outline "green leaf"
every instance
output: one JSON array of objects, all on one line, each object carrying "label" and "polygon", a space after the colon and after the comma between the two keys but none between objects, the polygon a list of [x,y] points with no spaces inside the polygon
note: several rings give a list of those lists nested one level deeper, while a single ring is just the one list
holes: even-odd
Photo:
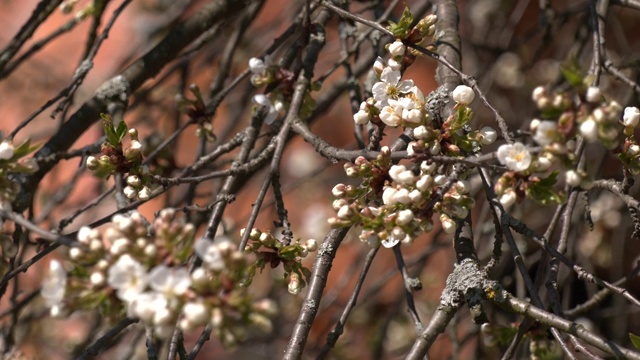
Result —
[{"label": "green leaf", "polygon": [[14,149],[14,154],[12,158],[12,160],[16,160],[25,156],[33,152],[39,148],[40,144],[31,146],[30,143],[30,139],[28,139],[24,141],[24,142]]},{"label": "green leaf", "polygon": [[408,7],[405,7],[403,14],[400,20],[397,24],[393,22],[389,21],[390,25],[386,28],[393,33],[396,38],[401,39],[406,39],[409,34],[409,29],[413,21],[413,16],[410,11]]},{"label": "green leaf", "polygon": [[100,116],[102,117],[103,121],[103,129],[108,141],[112,146],[116,147],[120,144],[120,140],[121,140],[116,133],[111,117],[109,115],[101,113]]},{"label": "green leaf", "polygon": [[636,335],[632,333],[629,333],[629,337],[633,345],[636,349],[640,349],[640,336]]},{"label": "green leaf", "polygon": [[548,205],[553,203],[560,204],[564,202],[564,197],[558,191],[553,188],[557,180],[558,173],[557,171],[552,173],[546,178],[541,179],[540,181],[531,183],[526,189],[526,193],[527,197],[543,205]]},{"label": "green leaf", "polygon": [[121,121],[115,130],[115,132],[119,140],[119,142],[122,142],[122,140],[126,135],[128,131],[128,127],[126,123],[123,121]]},{"label": "green leaf", "polygon": [[584,84],[584,79],[581,73],[577,60],[573,56],[561,67],[561,71],[568,83],[574,87],[582,87]]},{"label": "green leaf", "polygon": [[554,171],[546,178],[541,179],[538,183],[539,184],[542,186],[549,187],[553,186],[555,185],[557,181],[557,177],[559,173],[558,171]]}]

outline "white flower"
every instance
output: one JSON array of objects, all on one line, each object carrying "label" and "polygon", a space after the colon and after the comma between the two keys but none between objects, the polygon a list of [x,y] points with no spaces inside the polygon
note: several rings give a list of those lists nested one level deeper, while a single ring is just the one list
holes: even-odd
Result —
[{"label": "white flower", "polygon": [[409,193],[409,197],[412,203],[419,203],[423,198],[422,194],[419,189],[414,189]]},{"label": "white flower", "polygon": [[200,238],[195,244],[194,249],[196,253],[203,261],[207,268],[214,270],[222,270],[225,266],[224,259],[220,250],[218,246],[212,242],[204,238]]},{"label": "white flower", "polygon": [[200,303],[193,302],[189,302],[184,305],[182,312],[185,320],[193,327],[203,325],[207,323],[210,319],[210,315],[209,310],[204,304]]},{"label": "white flower", "polygon": [[413,133],[414,137],[418,140],[423,140],[428,137],[429,134],[426,127],[424,126],[419,126],[413,129]]},{"label": "white flower", "polygon": [[395,71],[400,71],[401,67],[402,69],[402,64],[398,61],[393,58],[389,58],[387,62],[389,68],[390,68]]},{"label": "white flower", "polygon": [[444,185],[447,181],[448,177],[447,176],[442,174],[439,174],[434,177],[434,183],[439,186]]},{"label": "white flower", "polygon": [[394,70],[389,67],[383,69],[380,78],[381,81],[374,84],[372,88],[373,97],[377,104],[382,104],[378,107],[383,107],[388,99],[396,99],[402,93],[407,93],[414,85],[412,80],[401,80],[401,75],[400,71]]},{"label": "white flower", "polygon": [[594,86],[591,86],[587,88],[586,94],[586,98],[587,102],[594,103],[600,102],[602,98],[602,96],[601,92],[599,88]]},{"label": "white flower", "polygon": [[416,146],[416,142],[410,142],[407,147],[407,155],[411,157],[416,156],[417,154]]},{"label": "white flower", "polygon": [[132,187],[130,186],[126,186],[123,190],[124,195],[129,199],[133,199],[134,198],[138,195],[138,191]]},{"label": "white flower", "polygon": [[137,318],[148,324],[152,323],[157,311],[160,309],[167,308],[168,302],[166,298],[161,293],[155,292],[146,292],[138,295],[135,299],[128,303],[127,310],[127,315],[133,318]]},{"label": "white flower", "polygon": [[257,94],[253,96],[253,101],[257,106],[258,110],[266,110],[266,115],[264,121],[267,125],[271,124],[276,118],[278,114],[278,111],[274,105],[268,97],[263,94]]},{"label": "white flower", "polygon": [[487,126],[486,126],[479,130],[481,138],[479,142],[483,145],[489,145],[496,141],[498,135],[496,130],[491,127]]},{"label": "white flower", "polygon": [[391,56],[394,57],[403,56],[405,52],[405,45],[400,41],[396,40],[395,42],[389,45],[389,49],[388,49]]},{"label": "white flower", "polygon": [[333,196],[337,197],[338,198],[342,197],[345,193],[345,189],[346,187],[344,184],[340,183],[333,187],[332,192]]},{"label": "white flower", "polygon": [[452,93],[452,99],[459,104],[464,105],[468,105],[472,103],[475,97],[475,94],[472,88],[464,85],[458,85]]},{"label": "white flower", "polygon": [[47,307],[51,309],[52,314],[59,314],[62,309],[62,302],[64,298],[67,281],[67,276],[66,272],[59,261],[55,260],[51,260],[48,271],[45,276],[40,293],[44,300]]},{"label": "white flower", "polygon": [[385,68],[384,61],[382,58],[383,57],[378,56],[375,61],[373,67],[374,72],[375,72],[378,77],[380,76],[384,68]]},{"label": "white flower", "polygon": [[170,268],[164,265],[158,265],[149,272],[148,279],[149,285],[152,289],[165,295],[168,297],[178,296],[184,294],[191,284],[189,272],[186,268],[182,267],[174,268]]},{"label": "white flower", "polygon": [[587,120],[583,122],[580,126],[580,132],[581,134],[587,141],[592,142],[596,141],[598,138],[598,127],[595,121],[591,118],[587,118]]},{"label": "white flower", "polygon": [[565,174],[565,180],[568,185],[574,187],[578,187],[582,181],[582,177],[574,170],[568,170]]},{"label": "white flower", "polygon": [[355,115],[354,113],[353,117],[355,124],[362,125],[368,124],[370,120],[369,117],[369,113],[365,110],[359,110]]},{"label": "white flower", "polygon": [[434,141],[429,148],[429,152],[433,155],[437,155],[440,154],[441,148],[441,146],[439,142],[438,141]]},{"label": "white flower", "polygon": [[535,163],[534,166],[535,166],[535,170],[541,172],[547,171],[552,165],[552,160],[546,157],[539,157]]},{"label": "white flower", "polygon": [[443,231],[448,234],[451,234],[455,232],[457,227],[455,221],[451,219],[451,218],[444,214],[440,215],[440,219],[442,226]]},{"label": "white flower", "polygon": [[271,58],[268,56],[266,56],[264,62],[262,59],[256,58],[254,57],[249,60],[249,65],[250,71],[254,74],[261,74],[266,70],[269,65],[271,65]]},{"label": "white flower", "polygon": [[542,98],[545,96],[546,96],[546,90],[544,87],[540,86],[539,86],[535,88],[532,93],[532,100],[536,102],[536,103]]},{"label": "white flower", "polygon": [[544,146],[552,143],[557,134],[557,123],[554,121],[550,121],[540,121],[536,129],[533,139],[535,142],[542,146]]},{"label": "white flower", "polygon": [[103,273],[101,272],[93,272],[90,276],[90,281],[92,285],[98,287],[102,286],[106,283],[106,279]]},{"label": "white flower", "polygon": [[468,194],[470,191],[471,187],[470,183],[466,180],[458,180],[454,185],[455,188],[459,194]]},{"label": "white flower", "polygon": [[146,186],[144,186],[138,193],[138,197],[140,200],[145,201],[149,200],[149,199],[151,195],[151,190]]},{"label": "white flower", "polygon": [[636,127],[640,119],[640,110],[636,107],[626,107],[624,111],[623,120],[623,124],[626,126],[632,127]]},{"label": "white flower", "polygon": [[428,174],[424,174],[416,183],[416,185],[417,189],[423,192],[426,191],[433,182],[433,177]]},{"label": "white flower", "polygon": [[513,171],[523,171],[528,169],[532,161],[532,156],[526,146],[519,142],[511,144],[505,144],[499,147],[497,153],[498,160],[509,169]]},{"label": "white flower", "polygon": [[383,204],[387,204],[392,205],[390,204],[397,191],[397,189],[393,187],[385,187],[382,196]]},{"label": "white flower", "polygon": [[12,158],[14,154],[15,149],[11,142],[7,140],[6,140],[1,143],[0,144],[0,160],[7,160]]},{"label": "white flower", "polygon": [[381,244],[386,248],[392,248],[399,243],[401,239],[398,238],[392,235],[388,238],[381,241]]},{"label": "white flower", "polygon": [[383,107],[379,115],[381,121],[383,121],[386,125],[395,127],[401,124],[403,108],[398,104],[395,106],[388,105]]},{"label": "white flower", "polygon": [[409,196],[409,191],[405,188],[400,188],[394,195],[391,201],[392,204],[398,203],[403,204],[408,204],[412,201],[411,200]]},{"label": "white flower", "polygon": [[127,184],[133,187],[139,187],[141,184],[141,179],[136,175],[129,175],[126,180]]},{"label": "white flower", "polygon": [[507,190],[504,194],[500,196],[499,200],[502,205],[506,208],[510,207],[511,206],[516,203],[517,197],[515,191],[511,190]]},{"label": "white flower", "polygon": [[117,290],[116,295],[122,300],[126,302],[130,302],[136,299],[145,289],[147,285],[147,274],[145,268],[137,261],[127,254],[120,257],[108,270],[108,277],[107,281],[110,286]]},{"label": "white flower", "polygon": [[99,164],[99,160],[94,156],[88,156],[86,161],[86,165],[89,170],[94,170],[98,168],[100,163]]},{"label": "white flower", "polygon": [[389,175],[392,179],[392,180],[401,184],[409,185],[415,183],[415,176],[412,171],[406,169],[405,165],[393,165],[389,171]]},{"label": "white flower", "polygon": [[396,224],[401,226],[405,225],[409,223],[413,220],[414,216],[413,212],[411,210],[407,209],[405,210],[401,210],[397,212],[396,223]]},{"label": "white flower", "polygon": [[301,286],[300,282],[299,275],[295,273],[291,273],[288,285],[288,290],[290,294],[297,295],[301,290]]},{"label": "white flower", "polygon": [[348,205],[344,205],[338,210],[337,215],[338,218],[344,220],[348,220],[352,217],[353,213],[353,210]]}]

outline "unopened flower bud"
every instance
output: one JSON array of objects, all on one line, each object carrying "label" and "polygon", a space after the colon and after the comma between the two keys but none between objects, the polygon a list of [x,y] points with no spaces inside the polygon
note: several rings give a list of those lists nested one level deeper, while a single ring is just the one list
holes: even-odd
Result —
[{"label": "unopened flower bud", "polygon": [[480,140],[479,140],[482,145],[489,145],[496,141],[498,135],[496,130],[491,127],[487,126],[480,129]]},{"label": "unopened flower bud", "polygon": [[294,273],[290,275],[290,277],[288,285],[288,290],[290,294],[297,295],[301,290],[301,286],[300,282],[299,275],[295,273]]},{"label": "unopened flower bud", "polygon": [[1,143],[0,144],[0,160],[7,160],[12,158],[14,154],[15,150],[14,146],[13,145],[10,141],[6,140]]},{"label": "unopened flower bud", "polygon": [[127,184],[135,188],[139,187],[141,184],[142,183],[140,178],[136,175],[129,175],[127,178]]},{"label": "unopened flower bud", "polygon": [[148,187],[144,186],[138,193],[138,197],[140,200],[145,201],[149,200],[151,195],[151,191]]},{"label": "unopened flower bud", "polygon": [[575,187],[579,186],[582,180],[582,177],[574,170],[570,170],[565,173],[565,179],[567,184],[573,187]]},{"label": "unopened flower bud", "polygon": [[99,166],[100,164],[97,158],[93,156],[88,156],[86,161],[86,165],[89,170],[96,170]]},{"label": "unopened flower bud", "polygon": [[452,99],[456,102],[461,105],[468,105],[472,103],[475,97],[475,94],[472,88],[464,85],[458,85],[454,90],[452,94]]},{"label": "unopened flower bud", "polygon": [[640,110],[636,107],[627,107],[624,111],[623,119],[623,123],[625,126],[632,127],[636,127],[640,119]]},{"label": "unopened flower bud", "polygon": [[130,186],[126,186],[123,190],[124,195],[129,199],[133,199],[134,198],[138,195],[138,191],[134,189],[134,188]]},{"label": "unopened flower bud", "polygon": [[313,239],[308,239],[305,244],[306,248],[310,251],[312,252],[316,251],[318,247],[318,243],[317,240]]},{"label": "unopened flower bud", "polygon": [[389,52],[392,57],[399,57],[404,55],[405,51],[405,46],[401,41],[397,40],[395,42],[389,45]]},{"label": "unopened flower bud", "polygon": [[587,89],[585,97],[587,102],[594,103],[600,102],[602,98],[602,96],[601,92],[599,88],[594,86],[591,86],[587,88]]}]

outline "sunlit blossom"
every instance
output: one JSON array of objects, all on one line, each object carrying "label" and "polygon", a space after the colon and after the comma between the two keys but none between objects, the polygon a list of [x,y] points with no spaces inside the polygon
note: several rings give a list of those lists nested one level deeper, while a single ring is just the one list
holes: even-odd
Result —
[{"label": "sunlit blossom", "polygon": [[513,171],[523,171],[528,169],[532,161],[532,155],[524,144],[518,142],[511,144],[505,144],[499,147],[497,153],[498,160],[509,169]]}]

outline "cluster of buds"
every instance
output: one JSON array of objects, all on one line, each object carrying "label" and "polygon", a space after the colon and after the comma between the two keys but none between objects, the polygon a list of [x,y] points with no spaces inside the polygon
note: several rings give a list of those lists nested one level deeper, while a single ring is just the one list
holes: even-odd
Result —
[{"label": "cluster of buds", "polygon": [[498,160],[509,170],[496,182],[495,191],[502,205],[509,206],[526,197],[544,204],[563,201],[563,193],[553,189],[559,172],[555,171],[544,179],[541,174],[549,171],[555,164],[560,166],[566,185],[588,189],[592,186],[592,182],[582,169],[575,170],[575,135],[580,134],[587,142],[597,142],[617,152],[626,169],[635,175],[640,173],[640,148],[634,140],[634,130],[640,120],[640,111],[635,107],[628,107],[624,109],[615,101],[607,101],[598,87],[590,86],[586,87],[579,83],[575,83],[575,95],[569,91],[552,93],[544,87],[536,87],[532,93],[532,100],[536,103],[542,119],[533,119],[530,125],[532,140],[541,147],[534,152],[527,145],[518,142],[501,146],[497,152]]},{"label": "cluster of buds", "polygon": [[406,8],[403,16],[398,24],[393,23],[389,28],[396,37],[396,41],[385,46],[390,55],[386,63],[380,56],[376,60],[373,67],[373,71],[378,80],[372,87],[372,97],[362,102],[359,110],[353,117],[356,124],[363,125],[371,122],[378,125],[385,125],[393,127],[401,126],[414,128],[423,125],[428,125],[430,121],[425,106],[425,98],[421,91],[412,80],[401,80],[403,70],[413,62],[417,54],[411,49],[406,44],[418,44],[428,37],[433,36],[437,19],[436,15],[430,15],[420,21],[415,27],[411,28],[413,17]]},{"label": "cluster of buds", "polygon": [[390,25],[386,28],[391,31],[396,38],[404,41],[410,44],[419,44],[429,38],[433,37],[435,33],[435,24],[438,20],[436,14],[431,14],[420,20],[416,25],[412,27],[414,20],[413,16],[408,7],[405,7],[403,14],[398,23],[390,21]]},{"label": "cluster of buds", "polygon": [[[142,144],[139,140],[137,130],[133,128],[128,129],[126,124],[121,121],[117,127],[113,126],[109,117],[105,116],[104,127],[111,129],[104,132],[107,134],[107,141],[102,144],[101,149],[102,156],[97,157],[89,156],[86,161],[87,168],[93,172],[97,177],[107,178],[114,174],[128,172],[136,165],[142,162]],[[129,147],[123,150],[122,141],[125,135],[129,135],[131,141]]]},{"label": "cluster of buds", "polygon": [[[423,161],[412,168],[402,165],[391,165],[389,147],[383,147],[379,156],[374,161],[369,161],[362,157],[357,158],[353,164],[347,163],[344,168],[348,176],[364,178],[360,187],[342,184],[336,185],[331,192],[337,198],[333,203],[333,207],[337,213],[336,217],[328,219],[331,226],[341,226],[362,225],[360,239],[371,246],[383,246],[389,248],[401,243],[407,245],[411,244],[415,238],[422,233],[431,231],[433,227],[432,216],[438,213],[444,232],[453,233],[456,229],[456,219],[464,219],[474,205],[474,200],[469,195],[469,184],[462,180],[450,182],[448,176],[439,173],[436,164]],[[434,206],[426,206],[431,202]]]},{"label": "cluster of buds", "polygon": [[[249,238],[250,241],[245,248],[245,252],[255,254],[256,260],[249,268],[247,284],[251,282],[257,269],[263,269],[268,263],[271,268],[275,268],[282,264],[284,271],[284,276],[288,281],[288,291],[294,295],[298,294],[306,284],[306,280],[310,274],[309,270],[302,265],[302,259],[306,258],[310,252],[316,251],[318,247],[317,239],[309,239],[303,242],[298,240],[291,244],[287,244],[277,239],[274,235],[269,232],[263,232],[256,228],[250,231]],[[246,229],[241,229],[241,236],[245,234]]]},{"label": "cluster of buds", "polygon": [[[143,156],[142,151],[142,144],[139,140],[137,130],[133,128],[129,129],[126,124],[122,121],[116,126],[113,125],[110,117],[103,114],[103,127],[108,140],[102,144],[101,149],[102,156],[88,156],[86,160],[86,166],[96,176],[106,179],[115,174],[128,174],[126,177],[126,185],[123,190],[124,195],[129,199],[133,199],[137,198],[144,201],[149,199],[151,194],[151,190],[148,186],[151,182],[150,171],[147,165],[142,165]],[[122,141],[127,134],[130,139],[130,145],[123,149]]]},{"label": "cluster of buds", "polygon": [[441,126],[435,127],[433,123],[416,127],[413,130],[415,141],[410,142],[407,149],[409,155],[419,158],[423,158],[435,155],[446,155],[454,157],[462,157],[479,152],[485,146],[492,144],[496,140],[498,135],[495,129],[486,126],[478,130],[470,130],[467,125],[473,116],[473,112],[469,106],[476,96],[472,88],[461,84],[453,91],[451,96],[455,103],[453,114],[446,119]]},{"label": "cluster of buds", "polygon": [[[43,283],[41,294],[53,315],[61,315],[66,312],[83,309],[100,309],[103,315],[114,322],[125,311],[129,317],[140,319],[144,324],[153,328],[156,336],[160,338],[168,338],[177,324],[185,332],[210,324],[223,343],[231,345],[244,338],[253,329],[270,330],[272,321],[268,318],[276,314],[275,306],[268,301],[253,301],[244,286],[248,261],[245,254],[237,250],[234,244],[226,238],[217,238],[214,242],[204,239],[194,241],[195,227],[176,218],[174,209],[166,209],[161,211],[151,226],[138,212],[129,216],[115,215],[105,232],[101,233],[95,229],[83,228],[78,232],[78,241],[84,246],[71,249],[69,255],[73,269],[67,272],[61,262],[53,260]],[[202,259],[203,265],[191,272],[183,265],[194,251]]]}]

